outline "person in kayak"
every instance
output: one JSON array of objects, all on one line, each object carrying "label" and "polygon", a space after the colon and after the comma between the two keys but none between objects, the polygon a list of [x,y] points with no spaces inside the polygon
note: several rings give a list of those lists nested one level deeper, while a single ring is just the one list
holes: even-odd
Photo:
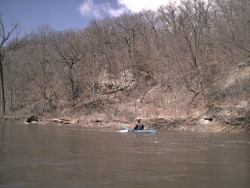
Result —
[{"label": "person in kayak", "polygon": [[143,130],[144,128],[144,126],[141,122],[140,124],[141,119],[139,119],[138,118],[137,123],[134,128],[133,130]]}]

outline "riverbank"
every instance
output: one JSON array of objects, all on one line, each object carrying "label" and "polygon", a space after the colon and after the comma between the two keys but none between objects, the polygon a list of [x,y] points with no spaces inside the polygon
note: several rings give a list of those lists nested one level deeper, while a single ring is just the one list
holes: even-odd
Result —
[{"label": "riverbank", "polygon": [[[10,115],[3,118],[6,122],[51,124],[51,123],[59,125],[64,124],[69,124],[89,127],[120,128],[124,126],[133,127],[136,119],[139,117],[148,129],[201,132],[235,132],[250,133],[250,59],[238,64],[238,66],[230,71],[228,75],[222,78],[212,85],[206,96],[206,105],[203,100],[198,98],[190,104],[191,97],[186,90],[182,90],[181,96],[176,93],[172,93],[168,90],[168,87],[164,88],[161,85],[153,76],[146,73],[141,78],[141,85],[148,85],[144,93],[132,93],[136,83],[129,88],[119,88],[100,95],[98,100],[85,102],[86,103],[73,107],[64,107],[58,108],[51,112],[43,113],[36,109],[36,113],[32,112],[34,105],[28,106]],[[131,82],[135,81],[131,77]]]},{"label": "riverbank", "polygon": [[[250,111],[245,111],[240,108],[233,108],[232,106],[227,108],[215,107],[209,110],[204,114],[194,118],[190,117],[186,118],[169,118],[164,117],[144,118],[142,120],[145,125],[145,129],[152,129],[172,131],[204,132],[220,132],[241,133],[245,133],[250,134]],[[120,129],[124,127],[124,126],[133,128],[135,121],[123,120],[119,120],[119,118],[113,119],[109,119],[99,114],[88,116],[73,116],[75,115],[65,117],[37,116],[25,117],[21,118],[7,117],[4,119],[6,122],[10,122],[30,124],[39,124],[70,125],[86,127],[101,128],[109,128]],[[31,121],[30,118],[34,118]]]}]

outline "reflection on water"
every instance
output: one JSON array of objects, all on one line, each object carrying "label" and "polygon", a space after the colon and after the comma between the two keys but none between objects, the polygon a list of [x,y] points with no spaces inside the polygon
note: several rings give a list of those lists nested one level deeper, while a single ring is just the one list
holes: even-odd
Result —
[{"label": "reflection on water", "polygon": [[250,188],[250,135],[228,134],[214,134],[175,132],[167,132],[159,131],[156,135],[146,134],[122,133],[117,132],[118,130],[89,129],[81,127],[62,125],[64,126],[0,124],[0,188],[7,187],[104,187],[165,187],[177,188],[190,187],[199,187],[209,188],[213,187],[226,188]]}]

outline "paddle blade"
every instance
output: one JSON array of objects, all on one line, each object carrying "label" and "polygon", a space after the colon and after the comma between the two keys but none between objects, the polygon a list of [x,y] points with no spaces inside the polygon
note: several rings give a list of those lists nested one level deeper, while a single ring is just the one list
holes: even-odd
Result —
[{"label": "paddle blade", "polygon": [[127,133],[129,131],[127,130],[119,130],[121,131],[116,131],[122,133]]},{"label": "paddle blade", "polygon": [[133,131],[133,129],[126,127],[124,127],[124,129],[129,131]]}]

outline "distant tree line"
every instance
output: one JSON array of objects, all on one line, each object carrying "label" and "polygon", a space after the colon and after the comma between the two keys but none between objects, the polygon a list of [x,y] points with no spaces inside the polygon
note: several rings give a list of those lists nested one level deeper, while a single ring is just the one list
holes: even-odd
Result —
[{"label": "distant tree line", "polygon": [[[19,23],[14,23],[10,31],[8,26],[4,25],[2,17],[0,17],[0,61],[2,114],[15,111],[30,105],[33,111],[39,110],[47,113],[59,107],[72,107],[85,104],[86,102],[99,100],[102,91],[97,83],[100,75],[107,74],[110,79],[115,79],[119,73],[131,69],[139,80],[142,71],[155,76],[163,88],[162,92],[170,92],[177,96],[187,94],[192,96],[189,102],[191,105],[199,96],[206,105],[207,101],[207,93],[214,82],[224,75],[228,74],[228,70],[239,60],[250,56],[250,0],[183,0],[180,5],[170,4],[163,5],[156,11],[145,10],[135,14],[124,14],[116,18],[110,17],[104,19],[94,20],[85,28],[81,30],[70,30],[59,32],[52,29],[47,25],[39,26],[34,33],[20,37],[18,33]],[[139,85],[134,92],[143,90],[142,94],[146,90],[145,86]]]}]

